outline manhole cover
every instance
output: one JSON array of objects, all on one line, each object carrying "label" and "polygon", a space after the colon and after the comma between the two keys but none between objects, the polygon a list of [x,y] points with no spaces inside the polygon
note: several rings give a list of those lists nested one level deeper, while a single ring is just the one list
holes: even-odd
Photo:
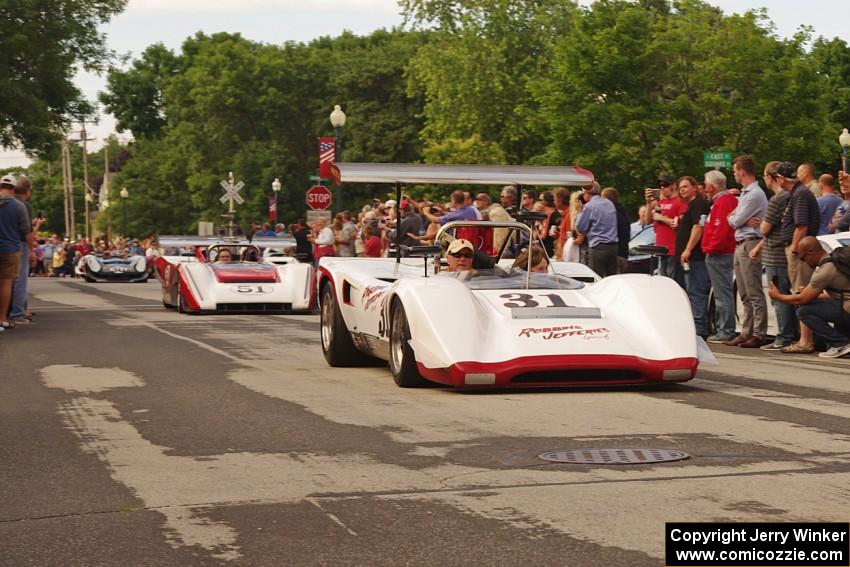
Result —
[{"label": "manhole cover", "polygon": [[552,462],[578,464],[605,464],[610,465],[650,463],[676,461],[689,458],[688,454],[681,451],[662,449],[583,449],[550,451],[537,455],[540,459]]}]

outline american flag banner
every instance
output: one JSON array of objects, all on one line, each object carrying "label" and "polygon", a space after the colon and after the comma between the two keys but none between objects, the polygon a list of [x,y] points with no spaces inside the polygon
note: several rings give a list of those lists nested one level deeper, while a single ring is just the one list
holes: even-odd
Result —
[{"label": "american flag banner", "polygon": [[273,222],[277,220],[277,206],[276,199],[273,195],[268,198],[268,214],[269,220]]},{"label": "american flag banner", "polygon": [[318,138],[319,160],[319,178],[330,179],[332,176],[331,165],[336,159],[335,155],[336,139],[334,138]]}]

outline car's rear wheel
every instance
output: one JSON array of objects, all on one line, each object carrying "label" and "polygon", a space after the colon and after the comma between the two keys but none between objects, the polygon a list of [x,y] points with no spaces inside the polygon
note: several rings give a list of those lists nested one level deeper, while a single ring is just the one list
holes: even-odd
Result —
[{"label": "car's rear wheel", "polygon": [[323,352],[328,365],[335,367],[358,366],[373,364],[378,361],[374,358],[364,354],[356,348],[340,311],[332,285],[329,281],[323,286],[321,299],[320,320],[321,340]]},{"label": "car's rear wheel", "polygon": [[429,382],[422,377],[418,371],[413,351],[409,344],[411,335],[404,308],[400,300],[396,299],[392,305],[389,348],[390,352],[390,358],[389,365],[395,382],[398,386],[407,388],[427,386]]}]

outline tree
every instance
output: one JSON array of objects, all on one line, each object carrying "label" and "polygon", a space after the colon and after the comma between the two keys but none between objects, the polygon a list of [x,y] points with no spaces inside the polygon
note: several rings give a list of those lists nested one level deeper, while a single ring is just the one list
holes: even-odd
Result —
[{"label": "tree", "polygon": [[778,40],[761,10],[738,16],[724,16],[720,10],[697,0],[683,0],[648,8],[621,0],[602,0],[584,9],[554,50],[553,73],[539,82],[533,91],[541,107],[541,128],[550,145],[537,161],[575,163],[597,172],[604,184],[616,185],[633,205],[642,189],[661,172],[677,175],[702,173],[702,151],[727,151],[752,154],[757,161],[818,159],[826,153],[821,134],[829,123],[826,101],[821,93],[823,82],[803,47],[807,38],[804,33],[788,41]]},{"label": "tree", "polygon": [[165,122],[163,90],[169,79],[179,72],[178,58],[160,42],[144,50],[140,59],[133,62],[131,68],[125,71],[111,69],[107,75],[107,91],[100,93],[99,97],[106,111],[114,115],[117,120],[116,128],[120,130],[131,130],[136,137],[152,138],[160,135]]},{"label": "tree", "polygon": [[97,26],[123,10],[127,0],[89,0],[85,2],[74,0],[9,0],[0,4],[0,19],[3,23],[3,32],[0,36],[0,75],[4,80],[0,95],[0,147],[20,147],[31,155],[37,155],[53,149],[71,119],[90,115],[93,109],[73,82],[74,73],[80,68],[91,71],[101,71],[110,58],[103,35],[97,31]]},{"label": "tree", "polygon": [[422,92],[425,99],[424,113],[426,121],[422,134],[428,155],[438,155],[454,161],[445,151],[448,140],[468,140],[477,135],[484,143],[499,146],[501,155],[511,163],[522,163],[541,152],[546,142],[532,126],[539,111],[537,102],[530,94],[530,87],[548,73],[551,50],[557,37],[568,27],[576,9],[575,2],[563,0],[407,0],[401,3],[408,23],[415,29],[429,29],[433,36],[417,53],[410,63],[408,74],[410,92]]},{"label": "tree", "polygon": [[[159,46],[151,47],[127,69],[110,72],[109,91],[101,97],[137,136],[132,159],[117,177],[116,184],[129,187],[133,212],[129,226],[135,235],[155,230],[175,232],[194,230],[200,220],[221,222],[220,182],[231,171],[246,184],[241,194],[247,201],[237,209],[237,220],[243,224],[266,218],[272,180],[279,177],[284,187],[280,200],[279,219],[291,221],[305,212],[304,191],[313,183],[307,178],[317,170],[317,137],[332,133],[328,116],[334,104],[343,104],[349,118],[344,133],[344,159],[372,161],[418,161],[420,154],[421,100],[407,93],[404,78],[404,65],[424,40],[424,34],[380,31],[363,38],[346,33],[337,38],[321,38],[309,44],[289,43],[279,46],[253,42],[234,34],[198,34],[184,42],[180,53],[174,54]],[[369,187],[345,186],[345,206],[352,206],[372,195]],[[147,201],[151,206],[137,212],[134,205]]]}]

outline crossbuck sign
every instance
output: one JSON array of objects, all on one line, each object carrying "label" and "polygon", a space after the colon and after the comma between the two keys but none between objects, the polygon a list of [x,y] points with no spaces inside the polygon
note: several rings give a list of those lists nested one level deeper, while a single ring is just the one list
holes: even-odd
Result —
[{"label": "crossbuck sign", "polygon": [[223,203],[229,200],[230,202],[230,212],[234,212],[234,201],[239,204],[243,204],[244,200],[238,193],[241,188],[244,187],[244,181],[239,181],[238,183],[234,183],[234,177],[232,172],[230,172],[228,181],[222,180],[220,183],[225,190],[225,194],[219,200]]}]

